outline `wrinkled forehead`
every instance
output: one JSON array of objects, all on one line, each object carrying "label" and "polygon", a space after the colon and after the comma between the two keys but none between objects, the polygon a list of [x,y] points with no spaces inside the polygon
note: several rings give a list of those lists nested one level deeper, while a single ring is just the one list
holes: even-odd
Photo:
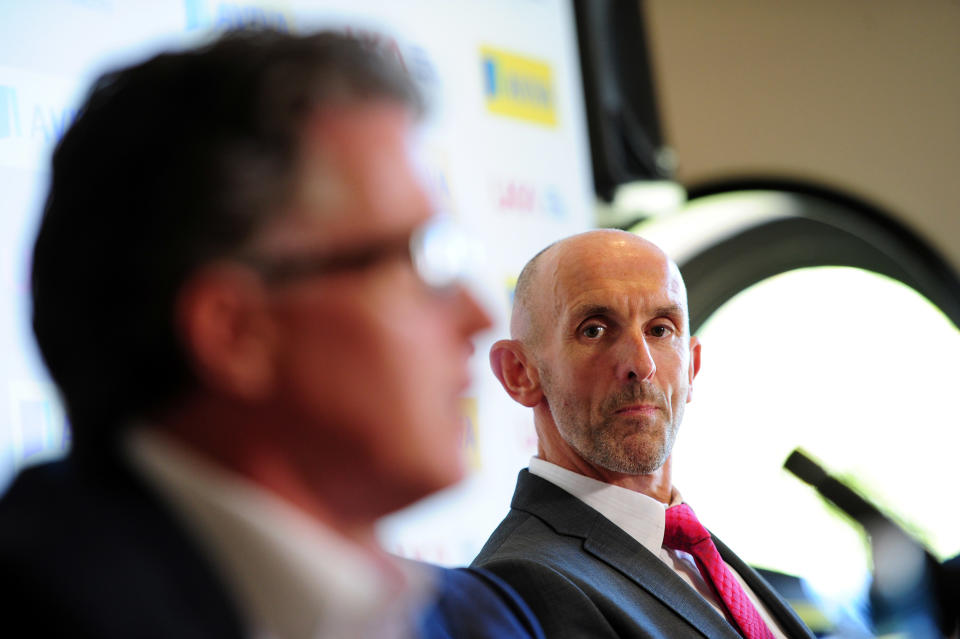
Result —
[{"label": "wrinkled forehead", "polygon": [[554,310],[558,314],[567,311],[574,306],[585,303],[625,303],[657,306],[674,305],[681,307],[686,315],[687,303],[686,292],[680,271],[674,262],[656,246],[634,235],[625,233],[598,233],[559,244],[542,271],[547,274],[553,274],[553,285],[550,289]]}]

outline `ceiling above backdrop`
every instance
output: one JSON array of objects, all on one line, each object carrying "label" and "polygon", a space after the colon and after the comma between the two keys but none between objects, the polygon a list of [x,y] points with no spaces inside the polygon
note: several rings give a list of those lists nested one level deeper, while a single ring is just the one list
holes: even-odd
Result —
[{"label": "ceiling above backdrop", "polygon": [[832,190],[882,209],[941,253],[960,272],[960,105],[960,2],[953,0],[924,0],[908,3],[892,0],[838,2],[819,0],[798,3],[785,0],[683,0],[645,0],[639,5],[645,19],[664,137],[677,153],[677,179],[689,188],[718,183],[763,179],[793,181]]}]

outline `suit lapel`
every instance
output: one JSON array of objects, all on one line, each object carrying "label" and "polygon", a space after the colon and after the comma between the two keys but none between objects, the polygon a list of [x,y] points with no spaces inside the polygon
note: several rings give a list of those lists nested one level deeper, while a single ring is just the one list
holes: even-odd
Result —
[{"label": "suit lapel", "polygon": [[560,534],[582,538],[584,550],[631,580],[708,637],[740,639],[740,635],[716,610],[660,560],[625,532],[596,511],[560,488],[524,470],[520,474],[512,507],[533,514],[544,521]]},{"label": "suit lapel", "polygon": [[736,630],[704,599],[657,557],[608,520],[602,518],[584,542],[584,549],[628,577],[639,586],[654,596],[708,637],[729,637],[733,639],[741,639]]}]

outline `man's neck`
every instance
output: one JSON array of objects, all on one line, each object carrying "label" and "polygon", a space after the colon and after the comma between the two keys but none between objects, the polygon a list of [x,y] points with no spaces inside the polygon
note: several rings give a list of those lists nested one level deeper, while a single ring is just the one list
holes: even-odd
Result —
[{"label": "man's neck", "polygon": [[670,504],[673,492],[672,481],[672,455],[658,469],[648,474],[630,474],[613,471],[593,463],[573,454],[564,456],[549,455],[541,447],[538,451],[538,457],[571,471],[602,482],[618,486],[641,493],[665,504]]},{"label": "man's neck", "polygon": [[[344,478],[340,481],[319,481],[315,478],[304,477],[281,450],[277,450],[271,442],[255,435],[262,429],[246,426],[244,422],[252,416],[238,414],[224,415],[212,407],[199,402],[187,408],[165,416],[155,424],[163,433],[204,458],[252,482],[295,507],[318,522],[377,557],[383,556],[383,551],[376,540],[375,527],[377,517],[361,507],[352,509],[338,507],[338,497],[359,490],[357,483]],[[369,501],[353,494],[346,502],[362,505]],[[324,489],[340,487],[330,499],[325,498]],[[330,466],[317,462],[320,468]]]}]

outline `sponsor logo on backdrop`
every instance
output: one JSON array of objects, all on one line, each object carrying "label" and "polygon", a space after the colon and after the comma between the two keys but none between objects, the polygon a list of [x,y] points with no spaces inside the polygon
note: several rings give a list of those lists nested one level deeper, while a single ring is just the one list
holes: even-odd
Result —
[{"label": "sponsor logo on backdrop", "polygon": [[539,184],[533,181],[519,178],[492,178],[489,184],[489,190],[491,201],[494,209],[506,213],[540,215],[556,220],[564,220],[567,216],[566,205],[560,189],[552,184]]},{"label": "sponsor logo on backdrop", "polygon": [[437,213],[444,215],[455,217],[457,209],[450,183],[450,179],[447,170],[440,166],[428,165],[425,171],[425,184],[434,207]]},{"label": "sponsor logo on backdrop", "polygon": [[0,86],[0,139],[21,135],[20,116],[16,90],[11,86]]},{"label": "sponsor logo on backdrop", "polygon": [[434,144],[426,143],[416,149],[415,158],[421,180],[430,198],[432,206],[437,213],[457,218],[457,207],[452,184],[449,163],[445,150]]},{"label": "sponsor logo on backdrop", "polygon": [[33,108],[33,113],[31,119],[30,138],[50,143],[56,142],[60,139],[77,115],[75,110],[57,105],[48,105],[36,104]]},{"label": "sponsor logo on backdrop", "polygon": [[556,125],[556,110],[552,68],[548,63],[532,58],[490,47],[485,46],[480,48],[484,94],[487,108],[492,113],[552,127]]},{"label": "sponsor logo on backdrop", "polygon": [[[0,140],[7,138],[28,138],[37,142],[50,143],[58,141],[76,116],[76,110],[60,105],[42,101],[25,99],[23,91],[19,91],[13,86],[0,85]],[[27,119],[28,126],[21,125],[24,115]]]},{"label": "sponsor logo on backdrop", "polygon": [[507,300],[508,300],[508,308],[512,309],[515,297],[515,293],[518,275],[514,274],[507,277],[503,282]]},{"label": "sponsor logo on backdrop", "polygon": [[269,27],[283,31],[290,31],[294,24],[288,12],[276,7],[274,3],[217,2],[209,0],[184,0],[186,29],[190,30],[211,28],[218,29],[229,29],[249,27]]},{"label": "sponsor logo on backdrop", "polygon": [[60,77],[28,73],[12,69],[0,69],[0,165],[39,170],[48,166],[50,151],[76,117],[76,109],[66,106],[71,94],[71,84]]},{"label": "sponsor logo on backdrop", "polygon": [[57,396],[52,385],[31,380],[21,379],[9,383],[9,396],[12,401],[12,427],[10,434],[15,467],[27,462],[38,461],[60,456],[70,447],[70,432],[63,411],[56,400]]},{"label": "sponsor logo on backdrop", "polygon": [[482,466],[482,461],[479,442],[477,400],[477,398],[461,398],[461,408],[464,419],[464,441],[463,443],[466,463],[469,470],[473,472],[479,471]]}]

